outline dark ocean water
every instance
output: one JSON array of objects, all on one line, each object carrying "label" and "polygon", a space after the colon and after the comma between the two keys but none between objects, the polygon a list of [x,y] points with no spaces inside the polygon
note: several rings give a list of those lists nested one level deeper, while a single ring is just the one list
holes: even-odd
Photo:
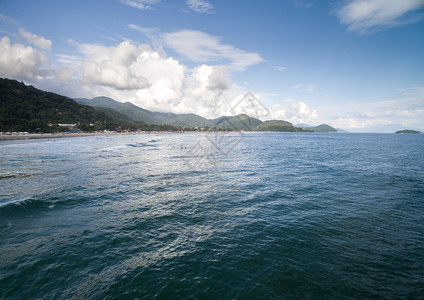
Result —
[{"label": "dark ocean water", "polygon": [[395,134],[230,133],[226,134],[176,134],[122,135],[48,140],[0,141],[0,299],[216,299],[395,298],[424,299],[424,135]]}]

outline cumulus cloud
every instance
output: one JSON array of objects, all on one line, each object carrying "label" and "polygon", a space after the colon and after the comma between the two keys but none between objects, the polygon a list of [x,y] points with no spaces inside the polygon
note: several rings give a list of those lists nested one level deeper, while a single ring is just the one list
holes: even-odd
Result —
[{"label": "cumulus cloud", "polygon": [[364,34],[374,30],[402,25],[408,23],[418,20],[417,14],[411,17],[411,13],[415,12],[424,7],[424,1],[420,0],[351,0],[339,9],[337,13],[341,23],[347,26],[348,30]]},{"label": "cumulus cloud", "polygon": [[44,37],[36,35],[32,33],[28,32],[21,28],[19,31],[20,33],[29,43],[34,45],[39,48],[47,50],[51,49],[52,43],[50,40],[44,38]]},{"label": "cumulus cloud", "polygon": [[[72,68],[64,68],[57,71],[65,78],[74,78],[82,86],[78,91],[79,95],[71,95],[80,98],[82,93],[89,97],[104,95],[111,97],[119,101],[129,101],[139,106],[149,110],[182,113],[196,113],[209,117],[214,117],[228,111],[228,99],[234,95],[233,85],[229,77],[229,70],[224,66],[211,66],[203,64],[191,70],[173,58],[165,56],[154,50],[148,45],[138,45],[125,41],[115,46],[106,46],[90,44],[77,44],[79,55],[72,56],[66,55],[61,55],[57,58]],[[77,77],[73,71],[78,71]]]},{"label": "cumulus cloud", "polygon": [[286,105],[279,104],[275,104],[271,107],[270,112],[270,119],[286,120],[294,124],[304,123],[311,124],[317,124],[318,120],[318,115],[315,109],[310,108],[306,103],[302,101],[298,102],[294,100],[286,100]]},{"label": "cumulus cloud", "polygon": [[5,77],[31,81],[35,79],[39,76],[45,75],[46,71],[43,67],[44,67],[47,60],[44,54],[31,47],[20,44],[13,44],[7,36],[0,39],[0,76]]},{"label": "cumulus cloud", "polygon": [[153,5],[159,4],[160,0],[121,0],[120,2],[125,5],[135,8],[143,10],[148,10],[153,8]]},{"label": "cumulus cloud", "polygon": [[175,32],[162,34],[162,39],[164,44],[183,56],[187,59],[194,62],[200,62],[204,63],[209,62],[217,62],[226,61],[233,70],[243,70],[247,67],[264,61],[258,53],[250,53],[234,47],[230,45],[222,44],[219,37],[213,36],[200,31],[190,30],[184,30]]},{"label": "cumulus cloud", "polygon": [[117,46],[107,47],[97,45],[85,44],[80,45],[80,50],[85,57],[82,63],[82,74],[85,79],[92,83],[113,87],[119,89],[140,89],[149,87],[148,81],[143,75],[143,63],[149,59],[151,55],[150,47],[144,45],[136,46],[127,41],[121,43]]},{"label": "cumulus cloud", "polygon": [[202,0],[186,0],[186,3],[189,8],[194,11],[200,13],[212,13],[213,11],[213,7],[208,1]]},{"label": "cumulus cloud", "polygon": [[[138,44],[128,40],[108,46],[97,44],[81,44],[71,40],[69,44],[75,48],[76,52],[71,54],[56,54],[48,59],[51,53],[43,50],[51,48],[51,42],[41,37],[21,29],[20,34],[30,43],[40,48],[14,43],[7,37],[0,38],[0,76],[18,79],[37,84],[39,88],[59,93],[71,97],[85,97],[89,98],[101,95],[107,96],[122,102],[129,101],[148,110],[181,113],[196,113],[209,118],[225,115],[231,115],[231,100],[247,92],[231,81],[230,74],[235,70],[241,70],[263,59],[257,54],[247,52],[221,43],[218,37],[195,31],[185,31],[174,34],[162,34],[156,29],[147,29],[132,25],[128,25],[132,28],[152,35],[157,45]],[[190,61],[200,62],[198,66],[190,69],[176,59],[167,55],[163,46],[174,45],[174,50],[187,56],[194,55]],[[187,46],[177,43],[178,34],[188,35]],[[206,46],[193,41],[196,37],[206,41]],[[55,61],[51,66],[49,60]]]}]

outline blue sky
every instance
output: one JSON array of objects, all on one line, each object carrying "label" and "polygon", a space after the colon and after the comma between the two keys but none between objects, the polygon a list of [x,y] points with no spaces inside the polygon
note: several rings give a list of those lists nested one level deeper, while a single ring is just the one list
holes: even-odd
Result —
[{"label": "blue sky", "polygon": [[0,5],[0,76],[21,80],[36,87],[74,97],[108,96],[120,101],[130,101],[146,109],[182,113],[192,112],[208,117],[234,113],[234,107],[250,90],[267,109],[258,116],[262,119],[284,119],[296,124],[300,123],[315,124],[325,123],[354,132],[387,132],[407,128],[424,130],[424,0],[345,0],[323,1],[299,0],[240,1],[222,0],[87,0],[83,1],[45,0],[32,1],[14,0],[1,0]]}]

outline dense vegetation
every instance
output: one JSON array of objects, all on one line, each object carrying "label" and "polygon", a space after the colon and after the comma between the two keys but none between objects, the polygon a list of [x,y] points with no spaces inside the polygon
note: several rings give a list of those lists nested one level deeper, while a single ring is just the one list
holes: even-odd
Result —
[{"label": "dense vegetation", "polygon": [[39,90],[32,86],[28,86],[21,82],[15,80],[5,79],[0,79],[0,131],[35,132],[53,132],[70,130],[66,127],[61,127],[57,124],[77,124],[76,128],[85,131],[124,129],[163,130],[179,130],[175,126],[163,125],[148,125],[143,122],[138,122],[134,121],[122,114],[111,109],[103,108],[96,109],[91,106],[78,104],[73,100],[63,96],[56,94]]},{"label": "dense vegetation", "polygon": [[81,127],[86,127],[95,123],[100,127],[109,127],[115,125],[113,119],[108,116],[104,113],[96,110],[90,106],[80,105],[71,99],[52,93],[41,91],[31,86],[27,86],[23,83],[14,80],[4,79],[0,79],[0,131],[34,131],[38,130],[45,131],[58,131],[63,130],[56,124],[63,123],[79,123]]},{"label": "dense vegetation", "polygon": [[302,126],[302,129],[306,131],[317,132],[338,132],[338,130],[326,124],[320,124],[322,125],[314,126]]},{"label": "dense vegetation", "polygon": [[404,130],[397,131],[394,133],[402,133],[400,134],[406,133],[419,134],[423,133],[422,132],[414,130],[406,129]]},{"label": "dense vegetation", "polygon": [[292,123],[286,121],[278,120],[272,120],[270,121],[266,121],[256,127],[256,130],[261,131],[265,131],[286,132],[300,132],[304,131],[303,129],[298,127],[294,127]]}]

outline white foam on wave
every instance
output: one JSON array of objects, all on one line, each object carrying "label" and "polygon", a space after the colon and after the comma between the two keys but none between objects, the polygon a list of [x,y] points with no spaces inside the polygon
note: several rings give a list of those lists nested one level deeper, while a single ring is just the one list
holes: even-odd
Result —
[{"label": "white foam on wave", "polygon": [[127,145],[119,145],[121,146],[116,146],[104,148],[99,151],[103,152],[117,152],[130,147]]}]

